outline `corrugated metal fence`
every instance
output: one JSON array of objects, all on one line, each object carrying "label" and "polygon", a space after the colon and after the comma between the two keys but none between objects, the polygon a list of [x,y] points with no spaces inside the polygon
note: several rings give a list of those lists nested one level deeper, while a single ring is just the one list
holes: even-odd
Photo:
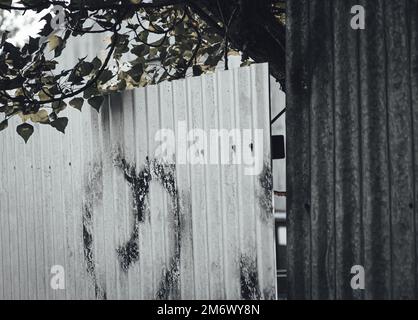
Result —
[{"label": "corrugated metal fence", "polygon": [[[287,150],[289,278],[291,298],[418,298],[417,240],[418,160],[418,0],[293,0],[288,2],[287,83]],[[363,5],[366,11],[366,30],[352,30],[350,8],[355,5]],[[352,265],[362,265],[365,269],[365,290],[353,290],[350,285]]]},{"label": "corrugated metal fence", "polygon": [[[270,148],[269,79],[267,64],[162,84],[110,96],[99,113],[85,106],[82,113],[74,109],[65,111],[71,119],[65,136],[51,128],[36,126],[34,134],[26,145],[13,129],[13,124],[0,135],[0,238],[0,299],[31,299],[181,299],[275,299],[276,291]],[[252,154],[262,146],[262,170],[260,175],[245,175],[246,165],[226,164],[196,165],[176,163],[168,164],[154,155],[159,144],[155,139],[158,129],[172,129],[180,136],[179,121],[183,121],[186,131],[197,128],[209,133],[209,129],[250,129],[250,143],[235,141],[225,149],[232,159],[238,159],[239,148]],[[66,290],[52,290],[50,283],[52,278],[51,269],[55,265],[64,266]],[[262,141],[255,140],[255,129],[263,129]],[[180,137],[175,146],[178,153],[182,141]],[[196,149],[204,158],[206,150]],[[222,150],[218,158],[225,155]]]}]

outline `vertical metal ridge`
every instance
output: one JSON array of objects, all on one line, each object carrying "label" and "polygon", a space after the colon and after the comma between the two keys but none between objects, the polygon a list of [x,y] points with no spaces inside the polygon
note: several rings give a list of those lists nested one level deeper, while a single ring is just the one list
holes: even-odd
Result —
[{"label": "vertical metal ridge", "polygon": [[[364,219],[364,213],[363,209],[364,197],[363,192],[364,194],[363,183],[364,178],[363,171],[363,164],[364,162],[362,140],[363,140],[363,129],[361,117],[362,113],[362,106],[361,83],[362,79],[361,70],[361,56],[362,52],[361,41],[362,34],[358,34],[356,38],[356,44],[357,48],[356,52],[357,66],[357,94],[358,102],[357,115],[358,131],[359,129],[358,140],[359,163],[358,167],[359,181],[359,194],[358,192],[359,200],[359,238],[360,236],[359,243],[359,255],[358,259],[362,266],[366,265],[365,264],[364,236],[364,227],[363,223]],[[360,292],[355,298],[364,298],[365,296],[364,292]],[[365,2],[362,0],[361,5],[365,6]]]},{"label": "vertical metal ridge", "polygon": [[390,269],[391,276],[390,283],[391,281],[390,296],[392,299],[393,295],[393,252],[392,221],[392,195],[391,171],[390,148],[389,120],[389,114],[388,107],[389,103],[388,90],[388,60],[387,33],[387,29],[386,12],[387,14],[386,5],[386,0],[383,0],[383,29],[384,33],[385,63],[385,97],[386,119],[386,134],[388,162],[387,174],[389,183],[388,184],[389,194],[388,192],[389,204],[389,217],[390,222],[389,226],[390,232]]},{"label": "vertical metal ridge", "polygon": [[[412,4],[409,12],[410,16],[411,59],[411,94],[412,92],[411,109],[413,122],[412,125],[414,141],[413,140],[414,150],[413,148],[414,156],[414,176],[415,174],[414,186],[415,190],[413,207],[414,205],[415,229],[415,259],[418,259],[418,245],[417,241],[418,237],[418,182],[418,140],[417,136],[418,126],[418,65],[418,57],[417,53],[418,49],[418,24],[417,17],[414,13],[418,12],[418,4],[417,0],[412,0]],[[417,266],[416,269],[416,297],[418,297],[418,261],[416,261]]]},{"label": "vertical metal ridge", "polygon": [[[225,245],[226,233],[226,229],[224,217],[225,217],[224,202],[223,181],[222,168],[220,165],[218,172],[218,177],[220,182],[219,193],[219,198],[220,208],[222,219],[222,271],[224,283],[223,282],[224,297],[228,299],[227,284],[228,280],[226,270],[226,264],[227,262],[225,257],[226,253]],[[218,127],[221,127],[221,111],[220,107],[221,103],[221,97],[220,84],[219,73],[214,75],[215,79],[215,83],[214,90],[216,93],[216,105],[215,109],[217,113],[217,117],[215,121]],[[218,160],[221,159],[221,153],[218,154]]]},{"label": "vertical metal ridge", "polygon": [[[204,194],[205,200],[205,206],[206,210],[205,215],[205,223],[206,241],[204,250],[206,251],[206,255],[208,263],[207,273],[208,293],[207,299],[214,299],[212,289],[213,284],[211,280],[211,264],[212,262],[210,252],[210,243],[211,241],[209,229],[210,229],[209,215],[209,192],[208,188],[209,176],[209,172],[208,165],[205,165],[203,174],[204,178],[204,186],[205,190]],[[202,111],[202,128],[208,135],[209,129],[207,125],[207,107],[207,94],[205,90],[204,85],[205,81],[209,81],[207,75],[203,75],[200,79],[200,83]],[[210,163],[209,143],[207,142],[207,147],[204,153],[207,163]],[[206,137],[209,138],[209,136]]]},{"label": "vertical metal ridge", "polygon": [[[333,232],[332,236],[334,249],[337,250],[336,220],[336,184],[337,186],[336,177],[336,124],[335,89],[334,91],[336,79],[335,72],[335,47],[333,44],[331,47],[332,64],[331,62],[332,84],[332,95],[331,99],[332,109],[332,119],[333,141],[333,179],[334,183],[333,190]],[[330,1],[330,13],[331,38],[334,45],[336,41],[335,31],[334,6],[334,1]],[[337,295],[337,252],[335,252],[333,266],[334,270],[334,295],[333,299],[336,299]]]},{"label": "vertical metal ridge", "polygon": [[411,126],[411,132],[412,170],[413,184],[412,188],[413,198],[411,203],[413,212],[413,225],[414,247],[414,281],[415,289],[414,287],[415,297],[418,297],[418,278],[417,271],[418,265],[417,258],[418,260],[417,251],[417,218],[416,199],[417,189],[416,182],[417,180],[416,163],[415,129],[414,127],[415,121],[413,105],[413,86],[414,82],[413,73],[413,52],[412,47],[414,43],[413,32],[418,26],[416,24],[414,29],[413,13],[414,6],[413,8],[414,3],[416,7],[416,11],[418,11],[418,2],[412,1],[406,1],[405,12],[407,27],[406,25],[407,33],[408,71],[409,85],[409,101]]}]

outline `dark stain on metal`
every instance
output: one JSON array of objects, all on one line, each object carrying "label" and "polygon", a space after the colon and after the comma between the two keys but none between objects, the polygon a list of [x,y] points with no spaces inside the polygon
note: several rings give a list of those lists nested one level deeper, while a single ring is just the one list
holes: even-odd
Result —
[{"label": "dark stain on metal", "polygon": [[133,195],[135,218],[137,222],[141,223],[145,221],[145,217],[147,209],[147,204],[146,199],[149,192],[149,187],[151,179],[151,175],[149,167],[149,161],[147,157],[146,164],[142,171],[138,173],[135,166],[127,163],[125,159],[121,158],[120,155],[114,159],[115,166],[121,169],[124,173],[125,180],[129,183]]},{"label": "dark stain on metal", "polygon": [[170,267],[164,271],[156,297],[159,299],[164,299],[171,296],[178,297],[178,286],[180,255],[180,227],[179,200],[176,182],[176,166],[173,164],[166,164],[155,159],[150,161],[147,157],[144,168],[138,173],[136,167],[127,163],[119,154],[114,161],[115,166],[123,170],[125,179],[131,187],[134,201],[134,215],[135,219],[134,226],[129,241],[117,249],[118,256],[122,271],[127,272],[130,266],[139,260],[139,228],[141,223],[145,222],[147,212],[149,212],[148,203],[148,199],[150,188],[150,183],[154,181],[160,184],[169,196],[171,200],[170,214],[174,217],[174,230],[173,231],[175,235],[174,254],[171,260]]},{"label": "dark stain on metal", "polygon": [[92,279],[94,284],[96,300],[97,299],[107,300],[106,293],[97,278],[94,255],[93,228],[93,208],[98,202],[102,200],[103,192],[103,185],[102,178],[103,172],[101,163],[95,163],[93,166],[88,178],[88,181],[85,189],[85,199],[83,205],[82,225],[83,237],[83,251],[88,273]]},{"label": "dark stain on metal", "polygon": [[174,251],[169,268],[164,273],[160,281],[160,285],[156,295],[156,299],[166,300],[170,298],[176,299],[180,299],[179,291],[179,287],[181,243],[181,227],[180,216],[179,195],[176,182],[176,165],[168,165],[158,161],[154,160],[151,166],[152,170],[152,174],[155,179],[158,180],[170,197],[171,201],[170,214],[173,218],[174,224]]},{"label": "dark stain on metal", "polygon": [[180,274],[179,270],[180,258],[180,254],[176,252],[175,256],[171,260],[170,268],[164,270],[163,275],[160,282],[159,288],[156,295],[156,299],[161,300],[167,300],[171,297],[179,299],[179,294],[178,287]]},{"label": "dark stain on metal", "polygon": [[139,228],[137,223],[135,223],[134,231],[133,232],[131,236],[129,241],[123,246],[119,247],[117,250],[118,257],[120,262],[121,268],[124,272],[127,272],[131,264],[137,261],[139,261],[139,247],[138,243],[139,237]]},{"label": "dark stain on metal", "polygon": [[[155,295],[157,299],[179,298],[179,281],[181,238],[181,230],[179,198],[176,182],[176,165],[166,164],[155,159],[151,161],[147,158],[143,169],[139,172],[137,172],[136,166],[130,164],[122,157],[119,151],[114,160],[114,165],[122,170],[126,181],[130,186],[133,198],[133,205],[134,223],[129,240],[123,245],[116,249],[121,268],[125,272],[129,271],[130,266],[139,260],[139,237],[140,225],[145,222],[150,213],[149,210],[148,201],[151,181],[154,181],[162,186],[171,199],[170,204],[170,214],[173,218],[174,226],[174,252],[171,258],[169,267],[165,269],[161,278],[158,290]],[[84,255],[87,267],[87,271],[94,283],[95,293],[97,299],[106,299],[106,293],[98,279],[94,254],[93,213],[93,209],[103,198],[103,174],[102,163],[94,164],[89,174],[88,181],[85,189],[85,200],[83,203],[83,210],[82,225],[83,235]]]},{"label": "dark stain on metal", "polygon": [[92,214],[88,205],[84,205],[83,212],[82,223],[83,221],[83,238],[84,252],[84,256],[87,266],[87,271],[93,281],[95,290],[95,295],[97,299],[107,300],[106,293],[99,284],[96,273],[95,262],[93,252],[93,241],[92,228],[93,230],[92,221]]},{"label": "dark stain on metal", "polygon": [[142,170],[138,173],[135,166],[130,164],[118,153],[114,160],[114,165],[123,171],[125,179],[130,186],[133,198],[134,225],[128,242],[116,249],[122,271],[127,272],[130,266],[139,260],[139,225],[145,221],[146,213],[148,210],[147,198],[149,193],[149,189],[151,178],[148,162],[148,158],[146,164]]},{"label": "dark stain on metal", "polygon": [[84,251],[84,255],[87,266],[87,271],[90,275],[94,277],[95,273],[95,268],[93,256],[93,247],[92,224],[92,215],[90,210],[87,205],[84,204],[82,221],[83,225],[83,237]]},{"label": "dark stain on metal", "polygon": [[257,270],[257,265],[256,260],[250,257],[245,255],[241,255],[240,262],[240,273],[241,295],[242,300],[260,300],[261,296],[259,286],[259,282]]},{"label": "dark stain on metal", "polygon": [[272,215],[273,211],[273,181],[271,169],[270,165],[265,163],[262,172],[259,177],[259,181],[261,188],[261,193],[258,195],[259,203],[262,209],[262,214],[261,219],[266,222],[271,222]]}]

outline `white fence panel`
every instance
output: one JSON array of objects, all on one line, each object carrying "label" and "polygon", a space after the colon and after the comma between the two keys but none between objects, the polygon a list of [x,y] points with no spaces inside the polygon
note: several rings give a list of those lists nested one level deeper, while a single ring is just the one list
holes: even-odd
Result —
[{"label": "white fence panel", "polygon": [[[262,64],[199,77],[165,83],[109,96],[99,113],[85,106],[82,112],[72,109],[64,111],[70,120],[65,136],[50,127],[35,125],[35,133],[26,145],[14,130],[17,121],[0,134],[0,260],[0,299],[274,299],[276,295],[274,232],[270,146],[270,110],[268,66]],[[170,129],[176,134],[172,146],[172,164],[156,152],[163,144],[157,139],[161,129]],[[261,157],[255,174],[249,171],[250,160],[258,153]],[[219,133],[225,134],[226,143],[212,144]],[[60,270],[65,272],[65,283],[59,282]],[[52,288],[64,284],[65,290]]]}]

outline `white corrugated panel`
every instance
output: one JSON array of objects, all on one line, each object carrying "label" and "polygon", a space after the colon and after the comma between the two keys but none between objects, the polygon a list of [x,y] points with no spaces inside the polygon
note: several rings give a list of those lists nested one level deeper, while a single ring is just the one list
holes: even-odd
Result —
[{"label": "white corrugated panel", "polygon": [[[275,260],[270,148],[270,125],[269,78],[267,65],[263,64],[199,77],[165,83],[110,96],[99,113],[85,106],[82,112],[73,109],[65,111],[70,120],[65,136],[50,127],[35,125],[35,133],[26,145],[14,130],[16,122],[0,135],[0,241],[0,298],[7,299],[270,299],[276,298]],[[155,139],[159,129],[173,129],[175,134],[174,152],[181,159],[187,146],[181,132],[199,128],[210,138],[211,129],[239,130],[250,129],[250,140],[233,141],[226,149],[232,159],[239,159],[240,151],[251,154],[262,148],[261,174],[247,175],[247,165],[230,163],[194,164],[177,160],[170,165],[155,154],[161,143]],[[53,290],[51,286],[51,268],[56,265],[65,267],[65,290]],[[192,151],[194,155],[210,158],[217,150],[201,147]],[[262,129],[262,141],[255,140],[255,129]],[[221,152],[216,159],[226,155]]]}]

